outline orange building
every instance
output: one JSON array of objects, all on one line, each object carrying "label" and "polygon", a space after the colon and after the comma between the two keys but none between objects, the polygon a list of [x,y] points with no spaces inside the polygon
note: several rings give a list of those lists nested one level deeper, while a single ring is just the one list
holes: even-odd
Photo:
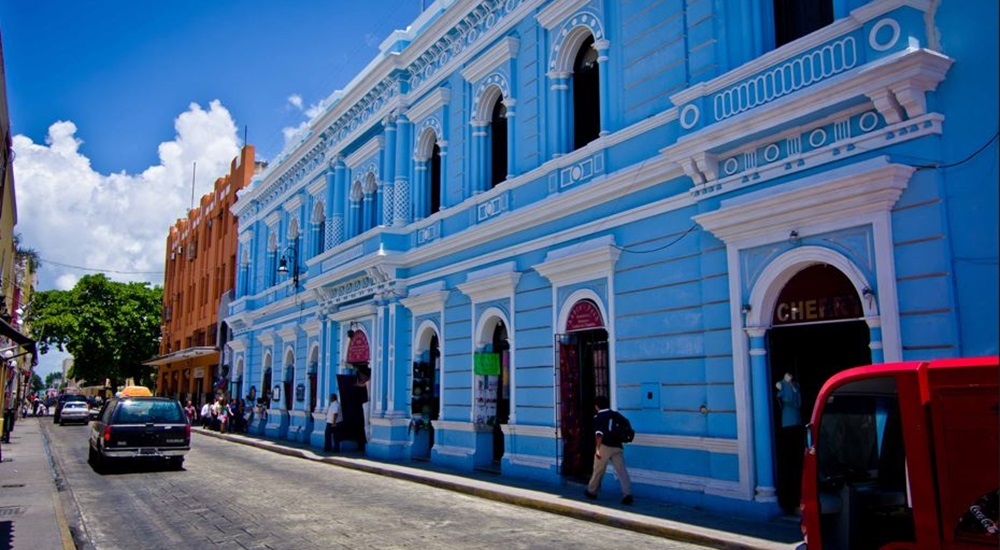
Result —
[{"label": "orange building", "polygon": [[237,265],[237,220],[229,209],[236,201],[237,192],[249,184],[254,174],[267,165],[255,163],[253,146],[247,145],[232,163],[229,174],[216,180],[213,191],[201,197],[199,206],[190,210],[186,218],[179,218],[171,229],[167,239],[163,297],[163,321],[159,355],[144,364],[158,367],[155,395],[175,397],[185,402],[189,399],[199,405],[216,392],[225,390],[226,369],[222,352],[229,334],[227,328],[219,326],[218,320],[223,317],[235,285]]}]

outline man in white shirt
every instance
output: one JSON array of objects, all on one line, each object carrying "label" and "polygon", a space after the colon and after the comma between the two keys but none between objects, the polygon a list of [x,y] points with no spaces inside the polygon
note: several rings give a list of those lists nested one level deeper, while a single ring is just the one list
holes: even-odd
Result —
[{"label": "man in white shirt", "polygon": [[[335,393],[330,393],[329,402],[326,412],[326,423],[324,447],[324,452],[340,452],[340,425],[343,420],[341,410],[341,406]],[[331,438],[332,440],[332,448],[331,445]]]},{"label": "man in white shirt", "polygon": [[210,411],[211,403],[207,400],[202,406],[200,412],[200,417],[201,423],[203,427],[208,427],[208,424],[210,416]]}]

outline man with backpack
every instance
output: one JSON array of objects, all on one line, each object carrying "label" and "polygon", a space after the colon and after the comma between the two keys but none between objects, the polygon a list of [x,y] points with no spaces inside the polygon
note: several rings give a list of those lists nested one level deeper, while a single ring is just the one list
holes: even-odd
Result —
[{"label": "man with backpack", "polygon": [[628,420],[618,412],[610,409],[609,399],[605,396],[596,396],[594,401],[596,412],[593,423],[595,431],[595,451],[593,474],[584,493],[587,498],[592,500],[596,499],[609,461],[611,462],[619,480],[623,496],[621,503],[625,505],[633,504],[630,481],[624,459],[623,444],[632,440],[634,433]]}]

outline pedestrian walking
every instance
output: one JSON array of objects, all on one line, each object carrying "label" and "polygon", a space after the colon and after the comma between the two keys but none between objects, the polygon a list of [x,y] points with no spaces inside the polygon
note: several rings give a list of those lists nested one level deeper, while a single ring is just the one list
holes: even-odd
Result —
[{"label": "pedestrian walking", "polygon": [[633,504],[629,475],[625,464],[622,435],[616,427],[629,426],[628,421],[618,412],[610,409],[609,399],[605,396],[598,396],[594,399],[596,412],[593,423],[595,431],[595,451],[593,473],[584,493],[586,497],[592,500],[596,499],[609,461],[611,462],[619,480],[623,497],[621,502],[624,506]]},{"label": "pedestrian walking", "polygon": [[193,405],[192,401],[188,400],[184,410],[188,420],[189,424],[193,425],[195,422],[197,414],[197,411]]},{"label": "pedestrian walking", "polygon": [[210,426],[208,424],[210,419],[211,403],[207,400],[202,406],[200,412],[200,416],[201,424],[203,428],[207,428]]},{"label": "pedestrian walking", "polygon": [[[326,412],[326,424],[324,444],[324,452],[331,452],[340,452],[340,425],[343,420],[341,412],[341,406],[335,393],[330,393],[329,402]],[[332,448],[331,445],[331,438],[332,440]]]}]

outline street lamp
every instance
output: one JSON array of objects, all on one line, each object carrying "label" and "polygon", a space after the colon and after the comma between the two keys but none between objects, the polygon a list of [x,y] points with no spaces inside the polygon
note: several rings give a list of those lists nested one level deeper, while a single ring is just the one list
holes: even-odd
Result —
[{"label": "street lamp", "polygon": [[291,267],[293,288],[297,289],[299,280],[298,251],[298,238],[294,238],[293,242],[284,249],[277,268],[277,273],[284,275],[289,273],[289,259],[284,255],[289,252],[291,252]]}]

